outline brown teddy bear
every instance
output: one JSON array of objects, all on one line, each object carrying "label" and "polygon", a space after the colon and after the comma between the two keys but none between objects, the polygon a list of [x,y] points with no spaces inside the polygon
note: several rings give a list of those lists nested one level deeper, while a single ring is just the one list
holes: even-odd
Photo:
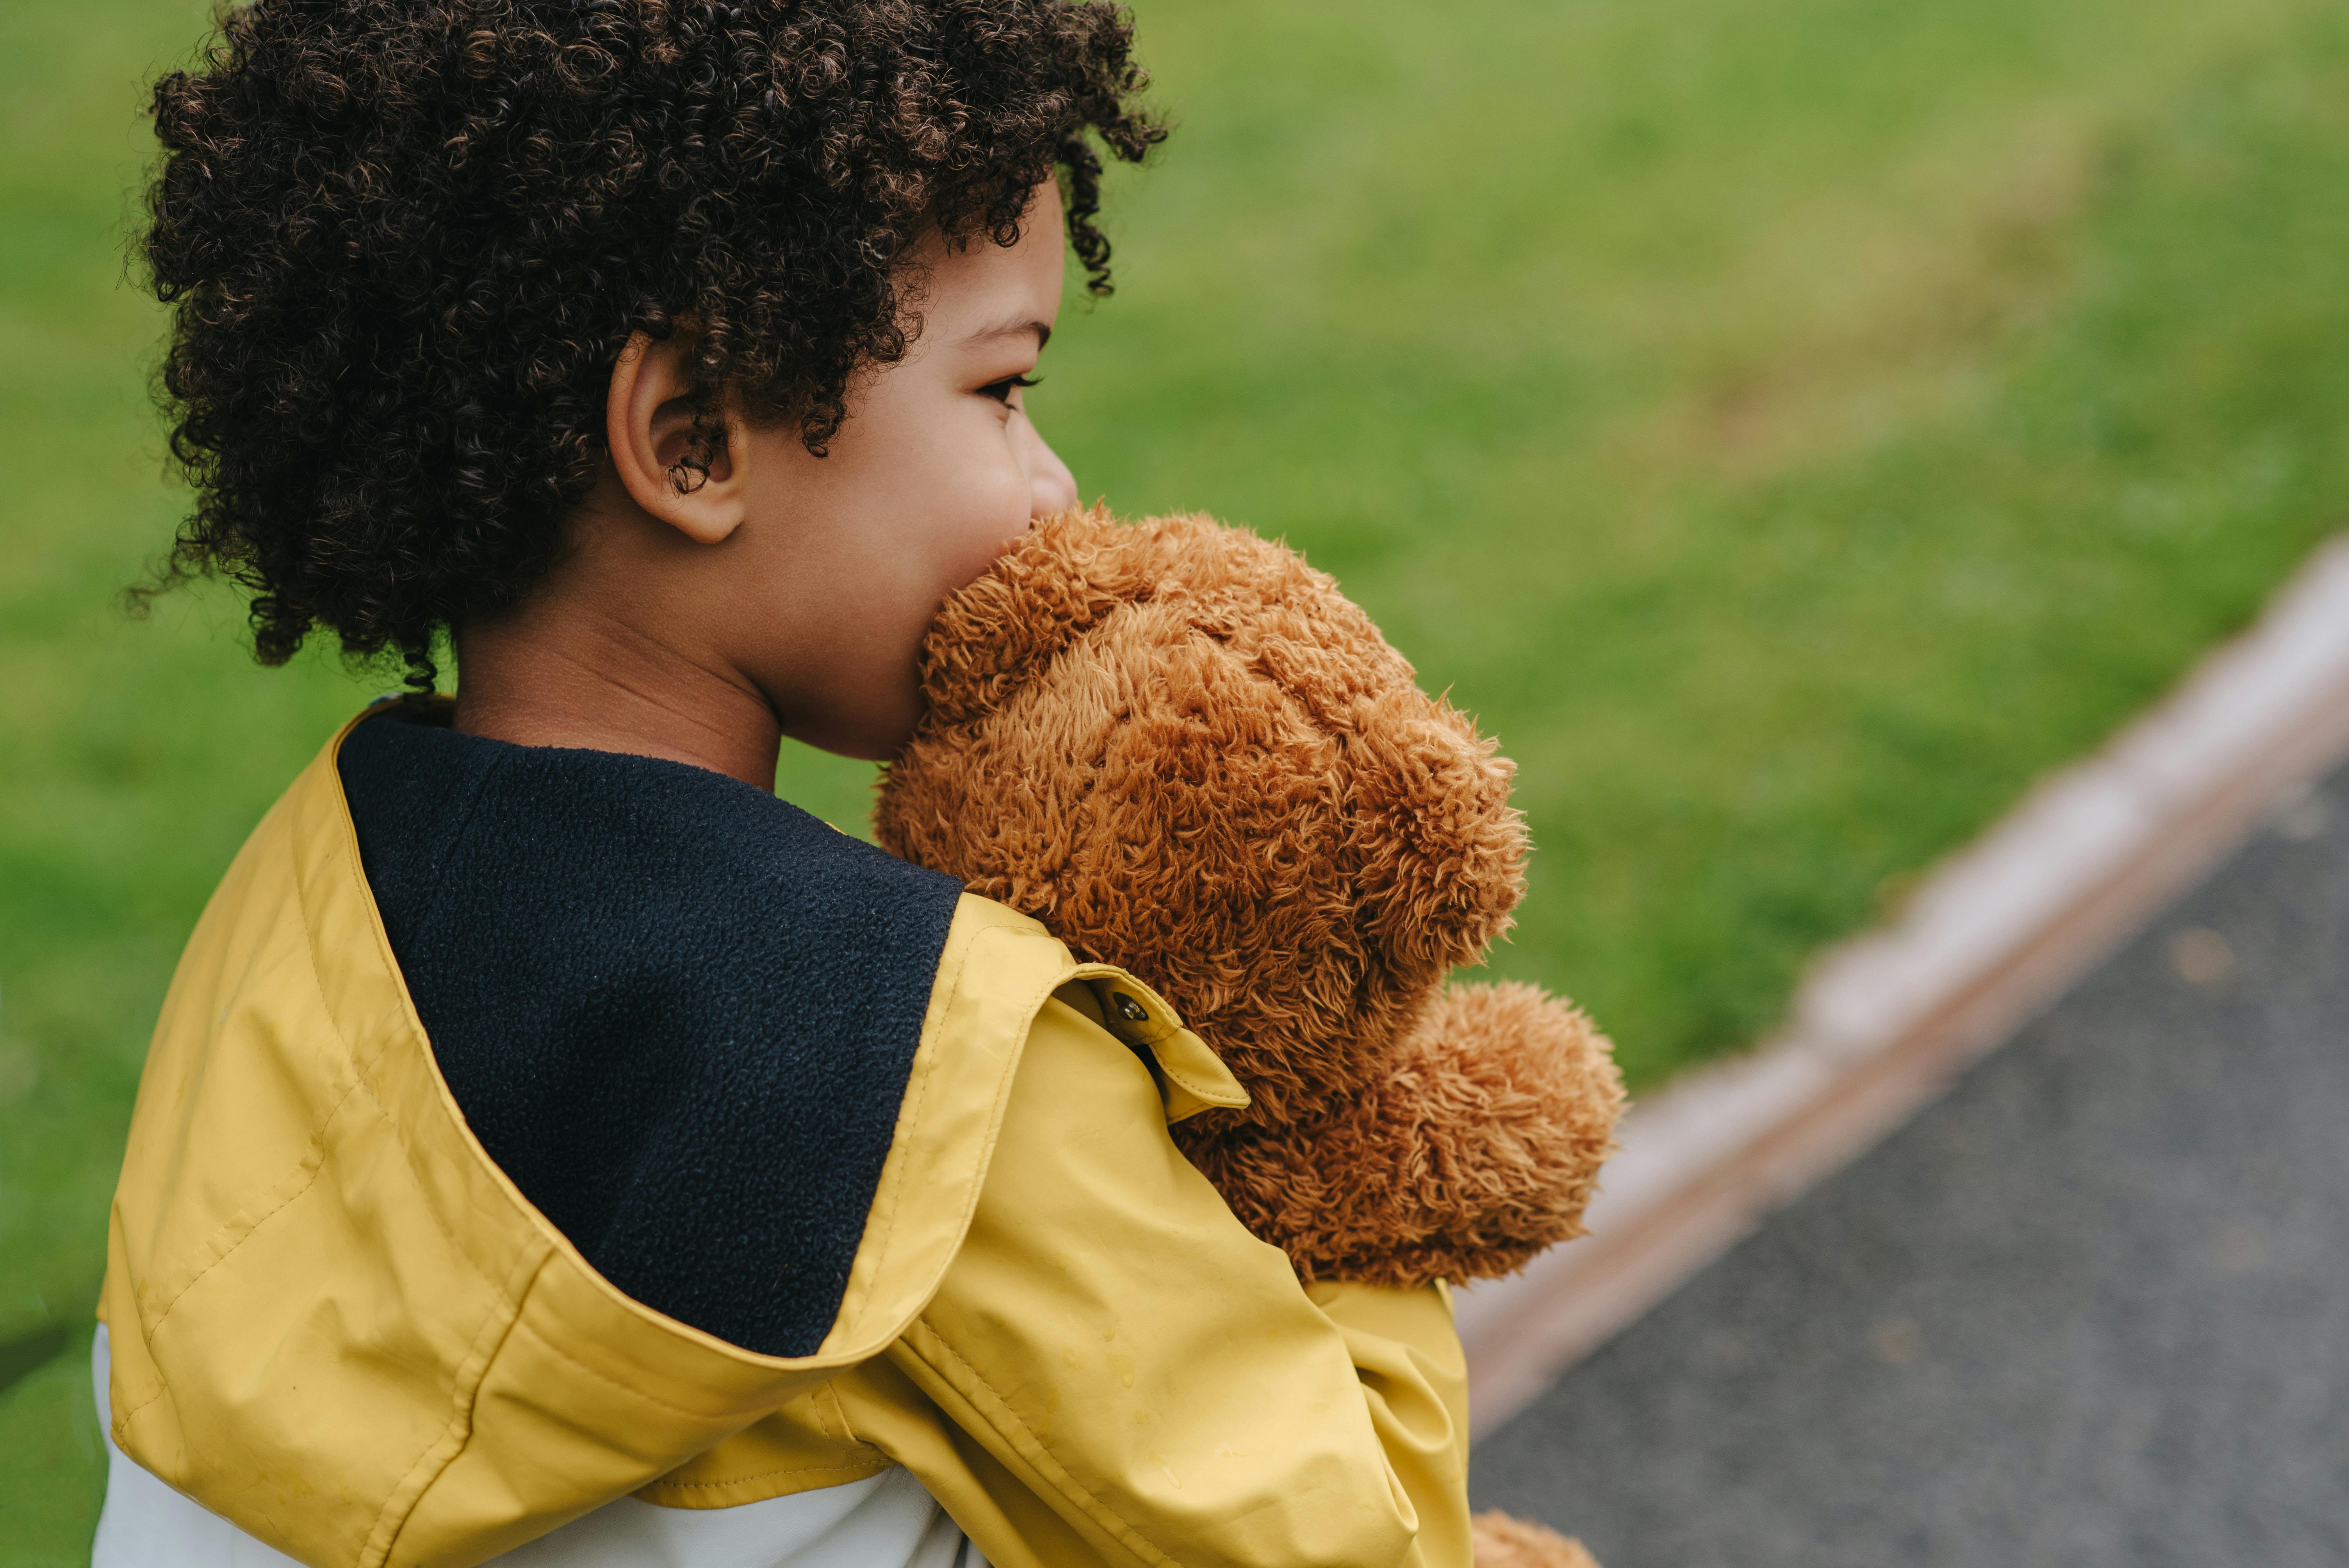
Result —
[{"label": "brown teddy bear", "polygon": [[1523,985],[1442,987],[1448,970],[1480,960],[1522,895],[1526,834],[1506,797],[1513,769],[1459,711],[1418,691],[1413,670],[1328,577],[1283,547],[1195,516],[1119,525],[1100,511],[1048,521],[942,610],[921,655],[927,714],[910,748],[885,771],[874,823],[884,846],[1040,920],[1082,958],[1119,964],[1170,998],[1250,1092],[1250,1106],[1187,1120],[1176,1135],[1246,1224],[1288,1253],[1301,1275],[1404,1284],[1500,1275],[1578,1228],[1622,1099],[1607,1046],[1571,1006]]},{"label": "brown teddy bear", "polygon": [[[1460,711],[1419,691],[1413,670],[1329,578],[1282,546],[1195,515],[1120,525],[1100,510],[1046,521],[942,610],[921,651],[926,715],[909,748],[885,770],[874,820],[882,845],[1039,919],[1081,958],[1122,965],[1168,998],[1248,1090],[1251,1104],[1182,1122],[1174,1137],[1252,1232],[1286,1250],[1301,1276],[1405,1285],[1506,1274],[1548,1244],[1575,1236],[1623,1099],[1607,1043],[1571,1006],[1524,985],[1444,985],[1450,969],[1480,962],[1522,895],[1526,835],[1507,798],[1513,769]],[[1588,1561],[1575,1545],[1540,1528],[1487,1514],[1477,1521],[1483,1568],[1562,1568]]]}]

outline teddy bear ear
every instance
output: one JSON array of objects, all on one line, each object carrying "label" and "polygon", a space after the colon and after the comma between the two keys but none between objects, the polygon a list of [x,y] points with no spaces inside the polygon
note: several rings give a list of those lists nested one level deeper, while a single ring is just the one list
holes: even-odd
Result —
[{"label": "teddy bear ear", "polygon": [[1406,683],[1364,696],[1345,727],[1344,786],[1350,799],[1350,834],[1363,929],[1404,985],[1432,985],[1451,967],[1480,962],[1491,944],[1512,923],[1512,913],[1523,895],[1527,838],[1522,814],[1508,804],[1514,768],[1460,711]]},{"label": "teddy bear ear", "polygon": [[968,724],[998,709],[1016,687],[1121,604],[1149,595],[1154,581],[1135,531],[1120,525],[1103,506],[1040,521],[983,575],[947,600],[924,639],[917,661],[929,727]]}]

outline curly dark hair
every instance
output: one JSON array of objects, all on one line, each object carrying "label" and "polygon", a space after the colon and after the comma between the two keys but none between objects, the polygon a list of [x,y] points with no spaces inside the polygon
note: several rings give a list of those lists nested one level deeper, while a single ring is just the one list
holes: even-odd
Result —
[{"label": "curly dark hair", "polygon": [[818,455],[842,425],[852,374],[906,352],[906,259],[934,225],[957,242],[1014,243],[1028,192],[1058,173],[1072,245],[1096,294],[1108,293],[1109,243],[1097,225],[1102,163],[1092,142],[1137,162],[1165,131],[1143,106],[1130,15],[1109,0],[253,0],[228,12],[199,67],[160,79],[152,108],[165,157],[151,187],[146,251],[156,294],[174,309],[160,392],[174,420],[171,449],[196,496],[156,585],[217,573],[247,591],[257,657],[282,664],[322,626],[356,659],[398,655],[415,686],[430,687],[437,634],[521,598],[556,559],[564,516],[588,489],[604,452],[605,386],[630,335],[692,332],[694,397],[717,440],[721,400],[761,422],[793,421]]}]

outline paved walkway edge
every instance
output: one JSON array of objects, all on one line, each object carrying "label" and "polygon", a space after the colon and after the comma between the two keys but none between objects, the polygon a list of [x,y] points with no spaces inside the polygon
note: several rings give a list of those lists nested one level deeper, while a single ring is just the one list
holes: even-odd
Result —
[{"label": "paved walkway edge", "polygon": [[1850,1161],[1910,1117],[2250,834],[2265,813],[2349,751],[2349,534],[2316,552],[2247,633],[2208,655],[2178,688],[2091,758],[2043,781],[2013,812],[1930,874],[1895,922],[1824,953],[1795,995],[1786,1027],[1754,1051],[1684,1076],[1632,1107],[1588,1217],[1590,1235],[1538,1257],[1522,1274],[1457,1293],[1476,1436],[1504,1424],[1567,1368],[1634,1320],[1781,1206]]}]

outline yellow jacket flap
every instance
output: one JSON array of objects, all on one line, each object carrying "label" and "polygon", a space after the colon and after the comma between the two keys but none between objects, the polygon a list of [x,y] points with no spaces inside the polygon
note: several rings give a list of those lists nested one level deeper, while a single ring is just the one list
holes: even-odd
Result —
[{"label": "yellow jacket flap", "polygon": [[1249,1096],[1212,1048],[1183,1022],[1172,1006],[1154,991],[1122,969],[1101,964],[1080,964],[1072,972],[1073,984],[1063,985],[1059,994],[1082,1015],[1132,1048],[1148,1051],[1155,1066],[1166,1120],[1171,1126],[1210,1109],[1238,1109],[1249,1104]]}]

